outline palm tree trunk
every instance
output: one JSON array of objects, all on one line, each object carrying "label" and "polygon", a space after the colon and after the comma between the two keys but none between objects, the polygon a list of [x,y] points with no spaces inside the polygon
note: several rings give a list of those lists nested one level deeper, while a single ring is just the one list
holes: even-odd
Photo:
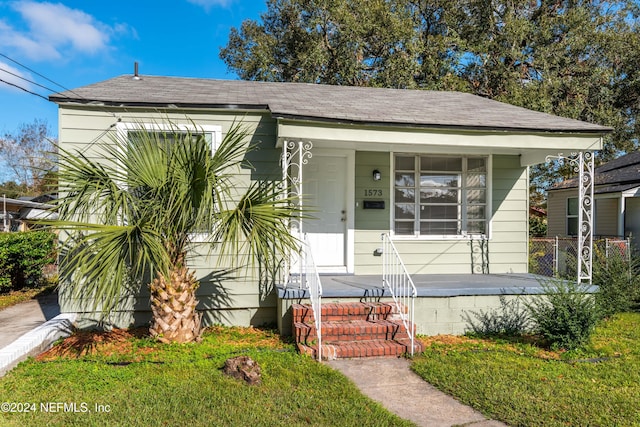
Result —
[{"label": "palm tree trunk", "polygon": [[150,335],[167,344],[173,342],[182,343],[200,340],[201,331],[200,316],[196,311],[197,300],[195,294],[199,283],[195,278],[195,274],[191,272],[183,265],[179,265],[170,271],[168,279],[159,273],[150,285],[151,297],[151,306],[153,317],[150,329]]}]

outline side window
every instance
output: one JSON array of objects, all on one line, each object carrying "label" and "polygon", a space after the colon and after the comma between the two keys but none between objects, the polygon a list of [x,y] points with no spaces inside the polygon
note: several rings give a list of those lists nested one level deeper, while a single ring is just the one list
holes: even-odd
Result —
[{"label": "side window", "polygon": [[572,236],[578,235],[578,198],[567,198],[566,220],[567,230],[567,235]]}]

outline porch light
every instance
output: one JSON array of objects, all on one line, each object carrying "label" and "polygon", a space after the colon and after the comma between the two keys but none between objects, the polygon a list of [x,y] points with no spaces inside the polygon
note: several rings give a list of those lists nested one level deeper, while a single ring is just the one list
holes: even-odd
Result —
[{"label": "porch light", "polygon": [[378,169],[374,169],[372,174],[373,178],[374,181],[378,181],[381,180],[381,173]]}]

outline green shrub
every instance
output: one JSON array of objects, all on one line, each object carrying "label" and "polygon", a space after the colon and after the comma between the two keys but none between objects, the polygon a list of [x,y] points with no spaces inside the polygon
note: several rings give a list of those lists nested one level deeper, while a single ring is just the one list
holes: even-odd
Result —
[{"label": "green shrub", "polygon": [[45,265],[54,263],[56,259],[54,248],[55,234],[48,232],[38,231],[36,232],[6,233],[0,233],[0,292],[23,289],[28,286],[37,286],[42,281],[42,270]]},{"label": "green shrub", "polygon": [[[479,312],[473,311],[463,313],[464,320],[466,321],[471,333],[478,336],[515,336],[520,335],[526,332],[530,329],[531,321],[528,313],[520,304],[519,298],[507,299],[505,295],[500,295],[500,307],[498,308],[486,311],[480,310]],[[472,319],[469,313],[476,318]]]},{"label": "green shrub", "polygon": [[601,317],[593,295],[585,285],[562,280],[551,280],[542,284],[544,290],[544,294],[534,296],[528,301],[524,303],[534,323],[534,330],[542,336],[551,348],[568,350],[578,348],[587,342],[596,324]]},{"label": "green shrub", "polygon": [[608,317],[616,313],[626,312],[631,311],[636,308],[640,299],[640,259],[634,256],[629,259],[625,256],[621,255],[611,256],[608,259],[602,254],[597,251],[593,266],[593,284],[598,286],[598,291],[595,295],[597,305],[603,316]]}]

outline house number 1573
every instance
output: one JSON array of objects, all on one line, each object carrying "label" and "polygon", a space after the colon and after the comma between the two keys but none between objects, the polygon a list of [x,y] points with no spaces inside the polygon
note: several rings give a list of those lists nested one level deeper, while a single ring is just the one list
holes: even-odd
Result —
[{"label": "house number 1573", "polygon": [[381,197],[383,196],[383,192],[382,189],[364,189],[364,196],[367,197]]}]

